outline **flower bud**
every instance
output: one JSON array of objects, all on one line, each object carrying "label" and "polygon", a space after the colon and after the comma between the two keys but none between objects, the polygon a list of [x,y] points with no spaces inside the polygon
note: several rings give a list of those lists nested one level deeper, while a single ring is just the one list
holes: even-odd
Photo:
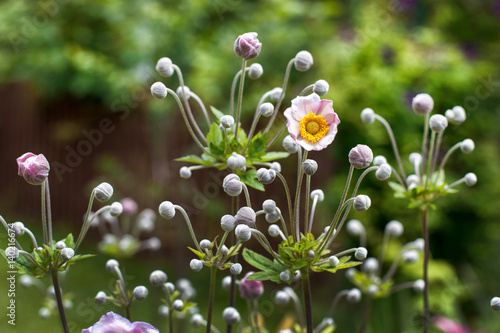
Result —
[{"label": "flower bud", "polygon": [[163,304],[158,307],[158,312],[160,316],[167,317],[169,316],[170,311],[168,307],[165,305]]},{"label": "flower bud", "polygon": [[164,284],[165,288],[171,293],[173,293],[175,290],[175,286],[172,282],[168,282]]},{"label": "flower bud", "polygon": [[227,291],[229,291],[231,286],[232,277],[230,276],[225,276],[222,280],[221,285],[222,283],[222,288]]},{"label": "flower bud", "polygon": [[422,155],[420,153],[414,152],[409,155],[409,159],[410,163],[414,165],[417,164],[421,164],[422,160]]},{"label": "flower bud", "polygon": [[8,260],[12,261],[16,261],[19,257],[19,250],[14,246],[9,246],[11,247],[7,247],[5,251],[5,254]]},{"label": "flower bud", "polygon": [[268,223],[273,223],[277,222],[280,218],[280,212],[278,207],[274,212],[265,214],[265,218]]},{"label": "flower bud", "polygon": [[360,115],[361,121],[366,124],[370,124],[374,123],[375,119],[375,113],[373,109],[369,108],[364,108],[366,109],[363,109]]},{"label": "flower bud", "polygon": [[329,259],[329,265],[332,267],[336,267],[340,262],[338,258],[339,257],[334,256],[330,256]]},{"label": "flower bud", "polygon": [[179,173],[180,177],[185,179],[189,179],[192,175],[192,172],[189,167],[184,166],[180,168]]},{"label": "flower bud", "polygon": [[420,181],[419,177],[417,175],[413,174],[411,175],[409,175],[406,179],[406,181],[408,185],[413,184],[418,185]]},{"label": "flower bud", "polygon": [[240,180],[239,176],[235,174],[230,174],[224,178],[223,183],[223,188],[225,192],[229,195],[233,197],[240,195],[243,189],[243,184]]},{"label": "flower bud", "polygon": [[49,163],[43,154],[36,155],[30,152],[24,154],[16,159],[18,166],[18,175],[23,177],[29,184],[34,185],[40,185],[45,182],[48,177],[50,169]]},{"label": "flower bud", "polygon": [[74,250],[72,248],[66,247],[67,248],[63,248],[60,253],[63,260],[66,261],[71,260],[75,254]]},{"label": "flower bud", "polygon": [[270,92],[269,98],[270,98],[272,102],[278,102],[280,99],[283,92],[282,88],[280,87],[274,87]]},{"label": "flower bud", "polygon": [[298,150],[298,146],[294,139],[289,135],[283,139],[283,146],[286,151],[292,154],[297,152]]},{"label": "flower bud", "polygon": [[419,293],[423,292],[424,288],[425,288],[425,284],[424,280],[420,279],[415,281],[414,281],[413,285],[413,289],[414,291]]},{"label": "flower bud", "polygon": [[211,248],[212,244],[208,239],[202,239],[204,240],[200,241],[200,245],[199,243],[201,249],[204,250],[209,250]]},{"label": "flower bud", "polygon": [[27,288],[33,285],[33,278],[31,276],[27,275],[22,275],[19,277],[19,281],[22,286]]},{"label": "flower bud", "polygon": [[490,302],[491,307],[495,310],[500,310],[500,298],[498,297],[493,297]]},{"label": "flower bud", "polygon": [[261,169],[257,170],[257,180],[261,183],[265,185],[267,184],[271,184],[275,179],[276,177],[276,171],[272,169],[259,168]]},{"label": "flower bud", "polygon": [[119,262],[113,259],[109,259],[106,263],[105,267],[108,272],[113,273],[115,272],[115,267],[119,267]]},{"label": "flower bud", "polygon": [[378,271],[379,267],[379,263],[377,259],[372,257],[366,259],[362,267],[365,272],[369,274],[375,273]]},{"label": "flower bud", "polygon": [[55,246],[56,250],[63,250],[61,249],[66,248],[66,245],[64,241],[58,241]]},{"label": "flower bud", "polygon": [[184,302],[182,300],[178,299],[174,301],[172,306],[175,311],[182,311],[184,307]]},{"label": "flower bud", "polygon": [[286,282],[290,280],[290,272],[287,270],[280,272],[280,280],[284,282]]},{"label": "flower bud", "polygon": [[191,318],[191,320],[190,321],[193,326],[197,328],[198,327],[200,327],[203,323],[204,322],[203,317],[199,314],[194,314]]},{"label": "flower bud", "polygon": [[327,94],[329,90],[329,85],[327,81],[323,80],[319,80],[315,82],[313,88],[313,92],[320,96],[323,96]]},{"label": "flower bud", "polygon": [[409,264],[415,263],[419,259],[419,255],[417,251],[415,250],[410,250],[405,252],[404,252],[402,256],[402,259],[404,263]]},{"label": "flower bud", "polygon": [[168,77],[172,76],[174,72],[174,70],[172,62],[170,58],[166,57],[161,57],[158,61],[156,65],[156,69],[159,73],[161,76]]},{"label": "flower bud", "polygon": [[255,211],[252,208],[245,206],[241,208],[240,208],[235,216],[235,225],[244,224],[248,226],[252,224],[255,223],[256,217]]},{"label": "flower bud", "polygon": [[161,242],[159,238],[157,237],[152,237],[144,241],[145,247],[145,248],[149,249],[153,251],[159,250],[161,246]]},{"label": "flower bud", "polygon": [[277,209],[275,201],[270,199],[268,199],[264,201],[262,206],[265,213],[272,213]]},{"label": "flower bud", "polygon": [[357,195],[354,200],[353,206],[356,211],[365,211],[369,209],[371,205],[371,200],[368,196],[364,195]]},{"label": "flower bud", "polygon": [[251,228],[244,224],[239,224],[235,229],[235,234],[238,239],[243,242],[244,242],[248,241],[251,237]]},{"label": "flower bud", "polygon": [[380,180],[386,180],[390,177],[392,173],[392,169],[390,165],[388,164],[383,164],[379,166],[375,173],[376,178]]},{"label": "flower bud", "polygon": [[367,290],[367,294],[370,296],[375,296],[379,291],[380,290],[378,286],[373,284],[369,286]]},{"label": "flower bud", "polygon": [[231,128],[234,125],[235,121],[233,117],[229,115],[225,115],[220,118],[220,122],[223,127],[227,129]]},{"label": "flower bud", "polygon": [[412,101],[412,107],[414,111],[418,114],[424,115],[430,113],[432,110],[434,106],[434,102],[432,98],[429,94],[423,93],[422,93],[415,96]]},{"label": "flower bud", "polygon": [[385,231],[389,236],[393,237],[397,237],[401,236],[404,230],[404,228],[401,222],[395,220],[391,220],[393,221],[388,222],[385,227]]},{"label": "flower bud", "polygon": [[230,273],[234,275],[239,275],[242,271],[242,265],[238,263],[234,263],[236,264],[232,264],[230,268]]},{"label": "flower bud", "polygon": [[270,168],[271,169],[275,171],[276,173],[281,172],[281,164],[278,162],[272,162]]},{"label": "flower bud", "polygon": [[25,228],[23,223],[21,222],[14,222],[12,225],[11,229],[14,231],[16,237],[18,237],[24,235],[25,231]]},{"label": "flower bud", "polygon": [[175,208],[171,201],[164,201],[159,205],[159,209],[158,209],[160,216],[161,216],[166,219],[172,219],[175,215]]},{"label": "flower bud", "polygon": [[226,245],[222,245],[220,253],[224,256],[226,256],[227,255],[229,250]]},{"label": "flower bud", "polygon": [[234,50],[237,56],[242,58],[246,60],[252,59],[258,56],[261,50],[262,45],[257,38],[258,34],[254,32],[250,32],[239,36],[236,40],[234,44]]},{"label": "flower bud", "polygon": [[112,217],[118,217],[123,211],[123,207],[121,203],[119,202],[113,202],[111,206],[111,208],[109,212]]},{"label": "flower bud", "polygon": [[259,109],[260,114],[265,117],[269,117],[273,115],[274,111],[274,106],[272,103],[266,102],[261,105]]},{"label": "flower bud", "polygon": [[413,242],[413,246],[416,250],[421,251],[423,251],[425,246],[425,242],[424,239],[420,238],[419,238],[414,241]]},{"label": "flower bud", "polygon": [[349,303],[358,303],[361,299],[361,292],[360,290],[356,288],[353,288],[347,293],[346,298]]},{"label": "flower bud", "polygon": [[113,194],[113,188],[109,183],[105,182],[103,182],[94,189],[95,197],[98,201],[103,202],[105,202],[109,200]]},{"label": "flower bud", "polygon": [[258,63],[254,63],[250,65],[248,75],[251,79],[256,79],[260,78],[263,74],[263,66]]},{"label": "flower bud", "polygon": [[429,120],[429,126],[433,132],[442,132],[448,125],[448,121],[445,116],[438,114],[434,114],[436,115],[431,116]]},{"label": "flower bud", "polygon": [[106,296],[108,296],[104,293],[106,292],[100,291],[99,291],[95,297],[95,301],[99,304],[104,304],[106,301]]},{"label": "flower bud", "polygon": [[473,173],[469,172],[471,173],[467,173],[464,177],[465,184],[468,186],[474,186],[477,182],[477,176]]},{"label": "flower bud", "polygon": [[243,156],[234,152],[233,152],[231,156],[227,159],[227,166],[233,170],[239,170],[245,167],[246,165],[246,158]]},{"label": "flower bud", "polygon": [[161,286],[162,285],[167,282],[167,278],[168,278],[166,273],[160,270],[154,270],[150,275],[149,280],[151,284],[155,287]]},{"label": "flower bud", "polygon": [[294,59],[294,63],[296,70],[303,72],[309,70],[310,68],[313,64],[313,58],[311,54],[307,51],[303,50],[298,52]]},{"label": "flower bud", "polygon": [[445,114],[446,117],[452,124],[457,125],[463,123],[466,119],[466,113],[463,107],[459,106],[454,106],[451,110],[447,110]]},{"label": "flower bud", "polygon": [[263,294],[264,290],[263,283],[260,281],[249,281],[247,280],[249,276],[253,274],[253,272],[250,272],[245,275],[243,279],[241,279],[239,287],[240,292],[240,296],[245,299],[254,300],[259,298]]},{"label": "flower bud", "polygon": [[273,224],[269,226],[268,231],[268,232],[271,237],[275,237],[279,236],[281,231],[278,225]]},{"label": "flower bud", "polygon": [[359,260],[365,260],[367,256],[368,252],[366,248],[362,247],[359,247],[355,252],[355,258]]},{"label": "flower bud", "polygon": [[387,160],[384,156],[380,155],[378,155],[374,157],[373,164],[375,166],[381,166],[383,164],[388,164],[387,161]]},{"label": "flower bud", "polygon": [[133,295],[136,299],[140,301],[145,299],[148,295],[148,289],[144,286],[136,286],[133,291]]},{"label": "flower bud", "polygon": [[40,317],[45,319],[50,317],[50,310],[46,307],[41,307],[38,312],[38,314]]},{"label": "flower bud", "polygon": [[185,85],[183,90],[182,86],[179,86],[176,90],[176,94],[178,95],[180,99],[184,100],[184,96],[188,101],[191,96],[191,90],[186,86]]},{"label": "flower bud", "polygon": [[223,310],[223,318],[226,323],[230,325],[234,325],[238,323],[240,320],[240,315],[238,311],[233,307],[228,307]]},{"label": "flower bud", "polygon": [[203,262],[201,260],[197,259],[192,259],[190,262],[190,268],[195,272],[199,272],[203,267]]},{"label": "flower bud", "polygon": [[310,175],[308,176],[314,175],[318,168],[318,165],[316,161],[311,159],[306,159],[302,164],[302,169],[306,175]]},{"label": "flower bud", "polygon": [[469,154],[470,153],[475,149],[475,145],[473,140],[469,139],[466,139],[461,142],[460,147],[461,151],[465,154]]},{"label": "flower bud", "polygon": [[346,226],[347,232],[352,236],[359,236],[365,232],[365,229],[363,225],[359,220],[353,219],[349,221],[348,222]]},{"label": "flower bud", "polygon": [[350,268],[346,270],[345,274],[347,279],[351,280],[355,275],[357,271],[355,268]]},{"label": "flower bud", "polygon": [[352,166],[357,169],[363,169],[369,166],[373,160],[373,155],[372,151],[368,146],[359,144],[357,146],[351,149],[348,156],[349,156],[349,161]]},{"label": "flower bud", "polygon": [[230,231],[234,229],[235,227],[235,218],[231,215],[225,214],[227,215],[222,216],[221,221],[221,228],[225,231]]},{"label": "flower bud", "polygon": [[274,302],[278,305],[283,305],[281,306],[287,305],[290,301],[290,296],[287,292],[280,290],[281,291],[277,291],[274,297]]},{"label": "flower bud", "polygon": [[166,98],[166,97],[168,94],[167,87],[161,82],[156,82],[154,83],[153,83],[150,89],[151,93],[155,98],[162,99]]}]

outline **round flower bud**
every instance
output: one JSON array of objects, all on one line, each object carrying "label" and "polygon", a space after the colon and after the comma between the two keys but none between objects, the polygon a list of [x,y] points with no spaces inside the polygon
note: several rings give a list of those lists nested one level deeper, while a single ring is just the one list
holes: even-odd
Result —
[{"label": "round flower bud", "polygon": [[310,198],[313,199],[317,197],[317,200],[320,202],[322,202],[324,199],[325,198],[324,193],[321,189],[315,189],[317,190],[313,190],[310,195]]},{"label": "round flower bud", "polygon": [[363,109],[360,115],[361,121],[366,124],[370,124],[374,123],[375,119],[375,113],[373,109],[369,108],[364,108],[366,109]]},{"label": "round flower bud", "polygon": [[371,200],[368,196],[364,195],[357,195],[354,200],[353,206],[356,211],[364,211],[368,210],[371,205]]},{"label": "round flower bud", "polygon": [[58,241],[55,246],[56,249],[59,250],[63,250],[61,249],[66,248],[66,245],[64,241]]},{"label": "round flower bud", "polygon": [[270,96],[271,101],[276,102],[278,102],[280,99],[283,92],[282,88],[280,87],[274,87],[270,92]]},{"label": "round flower bud", "polygon": [[136,286],[133,291],[133,295],[136,299],[140,301],[145,299],[148,295],[148,289],[144,286]]},{"label": "round flower bud", "polygon": [[420,238],[419,238],[414,241],[413,242],[413,246],[416,250],[421,251],[423,251],[425,246],[425,242],[424,239]]},{"label": "round flower bud", "polygon": [[201,260],[197,259],[192,259],[190,262],[190,268],[195,272],[196,272],[200,271],[203,267],[203,262]]},{"label": "round flower bud", "polygon": [[368,273],[369,274],[375,273],[378,271],[379,267],[379,263],[377,259],[372,257],[366,259],[362,267],[364,271]]},{"label": "round flower bud", "polygon": [[233,216],[231,215],[225,214],[221,219],[221,228],[225,231],[230,231],[234,229],[235,227],[235,220]]},{"label": "round flower bud", "polygon": [[383,164],[379,166],[375,173],[376,178],[380,180],[386,180],[390,177],[392,173],[392,169],[390,165],[388,164]]},{"label": "round flower bud", "polygon": [[347,293],[346,298],[349,303],[358,303],[361,299],[361,292],[360,290],[356,288],[353,288]]},{"label": "round flower bud", "polygon": [[106,302],[106,298],[107,296],[104,291],[99,291],[95,297],[95,301],[99,304],[104,304]]},{"label": "round flower bud", "polygon": [[298,150],[298,146],[294,139],[289,135],[283,139],[283,146],[286,151],[290,153],[296,153]]},{"label": "round flower bud", "polygon": [[425,288],[425,284],[424,280],[420,279],[418,280],[416,280],[413,284],[413,289],[414,291],[419,293],[423,292],[424,288]]},{"label": "round flower bud", "polygon": [[11,246],[6,248],[5,253],[6,257],[11,261],[16,261],[19,257],[19,249],[18,251],[17,247]]},{"label": "round flower bud", "polygon": [[185,179],[189,179],[192,175],[192,172],[189,167],[184,166],[180,168],[179,173],[180,177]]},{"label": "round flower bud", "polygon": [[466,113],[463,107],[459,106],[454,106],[456,107],[453,107],[451,111],[452,111],[453,115],[451,118],[447,117],[450,121],[453,124],[457,125],[463,123],[466,119]]},{"label": "round flower bud", "polygon": [[163,57],[158,60],[158,61],[156,65],[156,69],[159,73],[162,76],[166,77],[170,77],[174,73],[174,69],[172,65],[173,65],[171,59],[167,57]]},{"label": "round flower bud", "polygon": [[151,284],[155,287],[161,286],[162,285],[167,282],[167,274],[164,272],[160,270],[154,270],[150,275],[149,280]]},{"label": "round flower bud", "polygon": [[191,320],[190,321],[193,326],[197,328],[198,327],[200,327],[203,323],[204,322],[203,317],[199,314],[194,314],[191,318]]},{"label": "round flower bud", "polygon": [[45,319],[50,317],[50,311],[49,309],[45,307],[41,307],[39,310],[38,314],[40,317]]},{"label": "round flower bud", "polygon": [[258,34],[255,32],[250,32],[239,36],[236,40],[234,44],[234,50],[237,56],[242,58],[246,60],[252,59],[258,56],[261,50],[262,45],[257,38]]},{"label": "round flower bud", "polygon": [[498,297],[493,297],[490,302],[491,307],[495,310],[500,310],[500,298]]},{"label": "round flower bud", "polygon": [[466,139],[461,142],[460,147],[461,151],[465,154],[471,153],[475,148],[475,145],[473,140],[469,139]]},{"label": "round flower bud", "polygon": [[355,258],[359,260],[365,260],[367,256],[368,252],[366,248],[362,247],[359,247],[355,252]]},{"label": "round flower bud", "polygon": [[271,213],[267,213],[265,214],[265,218],[268,223],[273,223],[277,222],[280,218],[280,213],[278,207],[275,211]]},{"label": "round flower bud", "polygon": [[280,280],[284,282],[286,282],[290,280],[290,274],[288,270],[287,270],[280,272]]},{"label": "round flower bud", "polygon": [[354,268],[350,268],[345,271],[346,278],[350,280],[354,277],[356,273],[356,269]]},{"label": "round flower bud", "polygon": [[419,177],[417,175],[413,174],[411,175],[409,175],[406,179],[407,184],[414,184],[418,185],[420,181]]},{"label": "round flower bud", "polygon": [[339,263],[340,262],[338,258],[335,256],[330,256],[329,259],[329,265],[332,267],[336,267]]},{"label": "round flower bud", "polygon": [[114,273],[115,271],[115,267],[119,267],[119,264],[117,260],[111,259],[107,261],[105,266],[107,271],[111,273]]},{"label": "round flower bud", "polygon": [[243,279],[241,279],[239,287],[240,292],[240,296],[244,299],[254,300],[259,298],[263,294],[264,290],[263,283],[260,281],[248,281],[249,275],[250,277],[253,273],[254,272],[250,272],[245,275]]},{"label": "round flower bud", "polygon": [[256,79],[260,78],[263,74],[263,66],[258,63],[254,63],[249,66],[248,76],[252,79]]},{"label": "round flower bud", "polygon": [[103,182],[94,189],[95,197],[98,201],[103,202],[105,202],[109,200],[113,194],[113,188],[109,183],[105,182]]},{"label": "round flower bud", "polygon": [[473,173],[469,172],[471,173],[467,173],[464,177],[465,183],[467,186],[474,186],[477,182],[477,176]]},{"label": "round flower bud", "polygon": [[182,300],[178,299],[174,301],[172,306],[174,310],[178,311],[182,311],[184,307],[184,302]]},{"label": "round flower bud", "polygon": [[234,125],[235,121],[233,117],[229,115],[225,115],[220,118],[220,122],[223,127],[227,129],[232,127]]},{"label": "round flower bud", "polygon": [[416,263],[414,262],[418,261],[419,255],[417,251],[415,250],[411,250],[404,252],[402,256],[402,259],[404,263],[409,264]]},{"label": "round flower bud", "polygon": [[161,82],[154,82],[150,89],[152,95],[156,98],[160,99],[164,99],[167,95],[168,94],[167,87]]},{"label": "round flower bud", "polygon": [[222,280],[222,288],[227,291],[229,291],[231,286],[231,280],[232,280],[231,276],[225,276]]},{"label": "round flower bud", "polygon": [[232,264],[230,268],[230,273],[234,275],[239,275],[242,271],[242,265],[238,263],[234,263],[236,264]]},{"label": "round flower bud", "polygon": [[119,202],[113,202],[111,206],[111,208],[109,212],[111,216],[116,217],[118,217],[123,211],[123,207],[121,203]]},{"label": "round flower bud", "polygon": [[272,169],[260,168],[261,169],[257,170],[257,180],[261,183],[265,185],[268,184],[270,184],[275,180],[276,176],[276,171]]},{"label": "round flower bud", "polygon": [[144,243],[147,249],[149,249],[153,251],[155,251],[159,250],[161,246],[161,242],[159,238],[157,237],[152,237],[144,241]]},{"label": "round flower bud", "polygon": [[278,162],[272,162],[270,168],[271,169],[275,171],[277,172],[275,173],[281,172],[281,164]]},{"label": "round flower bud", "polygon": [[243,189],[243,184],[240,180],[239,176],[235,174],[230,174],[224,178],[223,183],[223,188],[226,193],[231,196],[235,197],[241,194],[241,193]]},{"label": "round flower bud", "polygon": [[347,232],[352,236],[359,236],[365,232],[365,229],[363,225],[360,221],[356,219],[349,220],[346,226]]},{"label": "round flower bud", "polygon": [[313,92],[319,95],[320,96],[326,95],[328,93],[329,89],[329,85],[327,81],[323,80],[320,80],[316,81],[313,87]]},{"label": "round flower bud", "polygon": [[72,248],[66,247],[67,248],[63,248],[60,253],[61,254],[61,258],[65,261],[71,260],[75,254],[74,250]]},{"label": "round flower bud", "polygon": [[165,305],[163,304],[158,307],[158,312],[160,316],[167,317],[169,316],[170,311],[168,307]]},{"label": "round flower bud", "polygon": [[182,86],[180,86],[176,89],[176,93],[179,97],[179,98],[183,100],[184,98],[185,97],[188,101],[191,96],[191,90],[186,86],[185,85],[183,90]]},{"label": "round flower bud", "polygon": [[18,175],[23,177],[29,184],[34,185],[40,185],[45,182],[48,177],[50,169],[50,165],[49,163],[43,154],[36,155],[32,153],[26,153],[16,159],[18,166]]},{"label": "round flower bud", "polygon": [[202,239],[204,240],[200,241],[200,245],[199,243],[201,249],[204,250],[209,250],[211,248],[212,244],[208,239]]},{"label": "round flower bud", "polygon": [[159,205],[159,209],[158,209],[160,216],[161,216],[166,219],[172,219],[175,215],[175,208],[171,201],[164,201]]},{"label": "round flower bud", "polygon": [[25,228],[23,223],[21,222],[14,222],[11,229],[14,231],[16,237],[18,237],[24,235],[25,231]]},{"label": "round flower bud", "polygon": [[270,199],[268,199],[264,201],[262,206],[265,213],[272,213],[277,209],[275,201]]},{"label": "round flower bud", "polygon": [[244,242],[248,241],[251,237],[251,228],[244,224],[239,224],[235,229],[235,234],[238,239],[243,242]]},{"label": "round flower bud", "polygon": [[168,282],[164,284],[165,288],[171,293],[173,293],[175,290],[175,286],[172,282]]},{"label": "round flower bud", "polygon": [[290,296],[287,292],[280,290],[281,291],[277,291],[274,297],[274,302],[278,305],[283,305],[281,306],[287,305],[290,301]]},{"label": "round flower bud", "polygon": [[432,110],[434,106],[434,102],[432,98],[429,94],[423,93],[415,96],[412,101],[412,107],[414,111],[418,114],[424,115],[430,113]]},{"label": "round flower bud", "polygon": [[379,287],[377,285],[373,285],[373,284],[369,286],[367,290],[367,294],[370,296],[372,296],[376,295],[379,291]]},{"label": "round flower bud", "polygon": [[318,165],[316,161],[311,159],[306,159],[302,164],[302,169],[306,175],[310,175],[308,176],[314,175],[318,168]]},{"label": "round flower bud", "polygon": [[21,275],[19,278],[19,280],[20,284],[24,287],[29,287],[34,284],[33,283],[32,277],[28,275]]},{"label": "round flower bud", "polygon": [[409,155],[409,159],[410,163],[415,164],[421,164],[422,160],[422,155],[420,153],[414,152]]},{"label": "round flower bud", "polygon": [[233,307],[228,307],[223,310],[223,317],[224,321],[228,324],[233,325],[237,324],[240,320],[240,315],[237,310]]},{"label": "round flower bud", "polygon": [[245,167],[246,165],[246,158],[243,156],[234,152],[233,152],[231,156],[227,159],[227,166],[233,170],[239,170]]},{"label": "round flower bud", "polygon": [[255,211],[252,208],[245,206],[241,208],[240,208],[235,216],[235,221],[236,225],[243,224],[247,225],[248,226],[254,223],[255,223],[256,217]]},{"label": "round flower bud", "polygon": [[373,160],[373,155],[372,151],[368,146],[359,144],[357,146],[351,149],[348,156],[349,156],[349,161],[352,166],[357,169],[363,169],[369,166]]},{"label": "round flower bud", "polygon": [[385,227],[385,231],[389,236],[393,237],[397,237],[401,236],[404,230],[404,228],[401,222],[395,220],[391,220],[393,221],[388,222]]},{"label": "round flower bud", "polygon": [[279,226],[273,224],[269,226],[268,231],[269,235],[272,237],[278,237],[280,234],[280,230]]},{"label": "round flower bud", "polygon": [[375,166],[380,166],[384,164],[388,164],[387,161],[387,160],[384,156],[380,155],[378,155],[374,157],[373,164]]},{"label": "round flower bud", "polygon": [[294,59],[294,63],[296,70],[303,72],[309,70],[310,68],[313,64],[313,58],[311,54],[307,51],[302,50],[298,52]]},{"label": "round flower bud", "polygon": [[226,245],[222,245],[220,253],[224,256],[227,255],[229,250]]},{"label": "round flower bud", "polygon": [[432,116],[431,116],[429,120],[429,126],[433,132],[442,132],[448,125],[448,120],[443,115],[437,114]]},{"label": "round flower bud", "polygon": [[315,252],[313,250],[309,250],[307,254],[308,257],[310,258],[314,258],[315,256]]},{"label": "round flower bud", "polygon": [[265,117],[269,117],[273,115],[274,111],[274,106],[272,103],[266,102],[261,105],[259,109],[260,114]]}]

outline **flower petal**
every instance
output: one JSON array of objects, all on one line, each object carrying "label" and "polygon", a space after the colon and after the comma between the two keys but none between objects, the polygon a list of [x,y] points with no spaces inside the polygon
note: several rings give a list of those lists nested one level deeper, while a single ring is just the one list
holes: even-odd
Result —
[{"label": "flower petal", "polygon": [[319,95],[314,93],[307,96],[299,96],[291,101],[292,114],[295,120],[297,121],[304,116],[311,112],[315,113],[320,106],[321,102]]},{"label": "flower petal", "polygon": [[324,117],[327,122],[329,125],[334,122],[336,115],[333,108],[333,102],[330,100],[321,100],[320,104],[318,108],[315,113],[316,114]]},{"label": "flower petal", "polygon": [[287,127],[290,135],[295,141],[300,135],[300,131],[299,126],[300,128],[300,122],[293,117],[293,111],[291,107],[290,107],[285,110],[284,114],[287,119]]}]

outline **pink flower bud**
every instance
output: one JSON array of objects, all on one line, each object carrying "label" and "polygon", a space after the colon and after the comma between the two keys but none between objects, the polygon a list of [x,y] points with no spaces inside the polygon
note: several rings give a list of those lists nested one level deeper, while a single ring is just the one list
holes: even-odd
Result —
[{"label": "pink flower bud", "polygon": [[258,34],[254,32],[250,32],[239,36],[235,41],[234,48],[236,55],[246,60],[254,58],[258,56],[261,50],[262,45],[257,38]]},{"label": "pink flower bud", "polygon": [[373,155],[372,151],[368,146],[359,144],[358,145],[350,150],[349,155],[349,161],[352,166],[357,169],[363,169],[369,166],[373,160]]},{"label": "pink flower bud", "polygon": [[50,166],[49,163],[43,154],[36,155],[32,153],[24,153],[21,157],[17,158],[18,170],[18,175],[23,177],[29,184],[36,185],[41,185],[49,175]]},{"label": "pink flower bud", "polygon": [[138,206],[136,202],[131,198],[127,198],[129,197],[123,199],[119,202],[122,204],[123,208],[123,213],[127,215],[132,215],[136,213],[137,211]]},{"label": "pink flower bud", "polygon": [[248,277],[254,272],[248,272],[243,279],[241,279],[239,287],[240,291],[240,296],[245,299],[256,299],[260,297],[263,293],[264,292],[263,283],[260,281],[247,281]]}]

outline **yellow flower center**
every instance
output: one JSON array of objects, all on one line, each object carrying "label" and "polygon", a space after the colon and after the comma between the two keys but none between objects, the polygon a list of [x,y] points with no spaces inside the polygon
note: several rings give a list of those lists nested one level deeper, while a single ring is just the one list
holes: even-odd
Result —
[{"label": "yellow flower center", "polygon": [[314,143],[326,136],[327,132],[328,134],[329,127],[326,120],[323,116],[317,115],[311,112],[301,119],[299,117],[300,123],[299,129],[303,138],[308,142]]}]

